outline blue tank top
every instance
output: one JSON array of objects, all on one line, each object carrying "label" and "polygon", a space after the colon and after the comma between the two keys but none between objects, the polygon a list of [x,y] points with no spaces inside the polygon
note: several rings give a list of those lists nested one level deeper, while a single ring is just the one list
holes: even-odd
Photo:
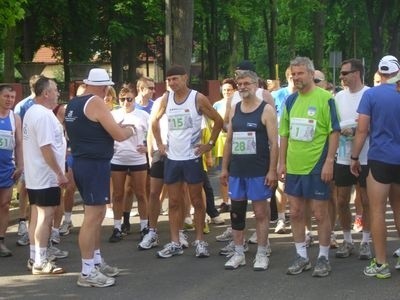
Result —
[{"label": "blue tank top", "polygon": [[76,97],[70,100],[67,106],[65,114],[65,125],[71,148],[71,151],[74,158],[82,158],[111,160],[113,153],[114,141],[107,131],[102,127],[100,123],[92,121],[85,116],[84,109],[86,104],[94,95],[85,95],[83,96]]},{"label": "blue tank top", "polygon": [[267,131],[261,120],[266,102],[262,101],[255,111],[248,113],[243,113],[240,108],[240,102],[235,107],[235,113],[232,119],[232,129],[233,133],[231,162],[229,168],[230,176],[239,177],[259,177],[266,176],[269,166],[270,156]]},{"label": "blue tank top", "polygon": [[11,123],[15,121],[12,115],[11,118],[12,110],[6,118],[0,118],[0,188],[7,188],[15,184],[11,177],[13,173],[15,168],[14,159],[13,153],[15,145],[15,125]]}]

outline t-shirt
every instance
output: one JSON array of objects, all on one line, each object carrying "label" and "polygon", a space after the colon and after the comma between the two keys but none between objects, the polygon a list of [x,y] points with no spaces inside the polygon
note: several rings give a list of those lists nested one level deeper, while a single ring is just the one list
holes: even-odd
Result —
[{"label": "t-shirt", "polygon": [[382,85],[371,88],[364,93],[361,99],[357,112],[370,117],[370,141],[368,155],[368,160],[375,160],[390,164],[400,164],[400,94],[396,89],[396,84],[380,84]]},{"label": "t-shirt", "polygon": [[325,161],[328,148],[328,139],[332,131],[340,131],[339,121],[337,116],[335,104],[331,94],[325,90],[317,87],[306,94],[298,94],[290,104],[288,98],[281,118],[279,132],[280,136],[288,138],[288,143],[286,163],[287,173],[296,175],[319,174]]},{"label": "t-shirt", "polygon": [[[335,102],[337,107],[337,111],[340,121],[340,126],[342,130],[347,128],[354,129],[357,127],[358,117],[357,109],[359,105],[362,96],[365,91],[370,87],[364,86],[361,90],[355,93],[352,93],[348,90],[343,90],[336,94],[335,98]],[[350,165],[351,159],[350,159],[352,147],[354,136],[352,135],[350,136],[340,135],[339,142],[339,146],[337,152],[337,158],[336,160],[338,164]],[[362,165],[367,165],[367,154],[369,146],[369,138],[367,138],[365,143],[359,156],[359,160]]]},{"label": "t-shirt", "polygon": [[66,141],[64,137],[63,128],[61,124],[51,110],[39,104],[35,104],[26,112],[23,123],[23,148],[24,170],[26,186],[29,189],[41,189],[59,186],[58,185],[56,173],[51,169],[44,159],[40,148],[50,144],[56,160],[61,170],[65,170]]}]

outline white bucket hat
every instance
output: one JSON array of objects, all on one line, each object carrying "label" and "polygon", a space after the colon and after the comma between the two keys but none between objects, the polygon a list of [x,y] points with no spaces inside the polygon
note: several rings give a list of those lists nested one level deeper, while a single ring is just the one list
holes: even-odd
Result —
[{"label": "white bucket hat", "polygon": [[90,71],[87,79],[84,79],[83,82],[88,85],[95,86],[105,86],[114,85],[114,82],[110,80],[110,78],[108,74],[105,69],[99,68],[94,68],[90,70]]}]

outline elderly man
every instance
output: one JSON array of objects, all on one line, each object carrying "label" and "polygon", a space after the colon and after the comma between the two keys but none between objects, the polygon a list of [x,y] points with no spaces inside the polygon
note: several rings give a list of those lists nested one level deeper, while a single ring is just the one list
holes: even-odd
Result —
[{"label": "elderly man", "polygon": [[330,235],[331,228],[328,209],[330,194],[329,182],[333,179],[334,160],[337,147],[340,129],[334,101],[331,94],[327,91],[315,86],[314,79],[314,66],[310,59],[305,57],[296,57],[290,64],[293,80],[298,92],[293,94],[287,99],[283,113],[281,117],[279,130],[280,141],[279,173],[285,180],[285,189],[290,205],[292,230],[297,254],[295,261],[287,270],[287,274],[295,275],[312,268],[308,257],[305,239],[305,212],[306,202],[310,200],[317,223],[320,248],[318,258],[312,275],[318,277],[328,276],[331,270],[329,261]]},{"label": "elderly man", "polygon": [[[31,214],[29,230],[29,234],[31,243],[30,250],[30,259],[28,263],[29,268],[32,268],[32,274],[59,274],[64,272],[63,268],[58,267],[48,259],[47,248],[52,223],[57,206],[60,205],[61,189],[68,181],[64,174],[66,143],[63,132],[63,128],[54,114],[52,110],[56,105],[59,94],[57,86],[54,80],[41,76],[34,85],[35,101],[26,113],[23,122],[23,149],[25,180],[31,208]],[[34,264],[31,263],[34,256]]]},{"label": "elderly man", "polygon": [[115,122],[109,110],[103,100],[109,86],[114,84],[104,69],[96,68],[90,70],[88,78],[84,80],[86,87],[85,93],[70,100],[65,112],[65,123],[67,132],[71,145],[71,150],[74,160],[73,171],[76,184],[85,205],[84,218],[79,236],[79,243],[82,259],[82,271],[78,279],[77,284],[84,287],[105,287],[113,285],[115,281],[114,277],[119,273],[118,268],[112,267],[105,263],[101,256],[100,247],[101,225],[105,215],[106,205],[109,201],[110,195],[109,185],[110,179],[110,161],[113,155],[114,140],[122,141],[137,133],[134,128],[129,126],[122,128]]}]

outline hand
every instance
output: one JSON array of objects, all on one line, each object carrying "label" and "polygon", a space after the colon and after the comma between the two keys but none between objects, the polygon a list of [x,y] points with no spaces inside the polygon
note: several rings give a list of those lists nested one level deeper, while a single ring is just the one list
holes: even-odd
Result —
[{"label": "hand", "polygon": [[195,147],[195,154],[196,156],[200,156],[206,152],[211,151],[211,150],[213,146],[209,144],[196,144]]},{"label": "hand", "polygon": [[65,188],[69,182],[68,178],[63,173],[59,173],[58,175],[57,173],[58,186],[59,184],[60,188]]},{"label": "hand", "polygon": [[272,171],[270,171],[268,172],[266,177],[265,178],[265,182],[264,184],[268,186],[268,187],[272,189],[273,188],[277,186],[278,179],[278,175],[276,170]]},{"label": "hand", "polygon": [[143,154],[147,153],[147,147],[143,145],[138,145],[136,149],[137,149],[138,152]]},{"label": "hand", "polygon": [[350,167],[350,171],[354,176],[358,177],[360,175],[361,169],[361,165],[359,161],[360,160],[351,160]]},{"label": "hand", "polygon": [[14,182],[17,182],[20,177],[21,177],[23,170],[22,168],[16,168],[13,173],[12,176],[12,180],[13,178]]},{"label": "hand", "polygon": [[220,176],[220,184],[224,186],[227,186],[228,184],[228,180],[229,176],[228,171],[224,170],[222,170]]},{"label": "hand", "polygon": [[279,164],[278,167],[278,171],[277,173],[279,181],[284,182],[286,177],[286,165],[284,164]]},{"label": "hand", "polygon": [[325,161],[325,162],[322,169],[321,176],[321,180],[326,183],[330,182],[333,178],[333,168],[334,162]]},{"label": "hand", "polygon": [[161,156],[166,156],[166,145],[162,144],[157,144],[157,146]]}]

